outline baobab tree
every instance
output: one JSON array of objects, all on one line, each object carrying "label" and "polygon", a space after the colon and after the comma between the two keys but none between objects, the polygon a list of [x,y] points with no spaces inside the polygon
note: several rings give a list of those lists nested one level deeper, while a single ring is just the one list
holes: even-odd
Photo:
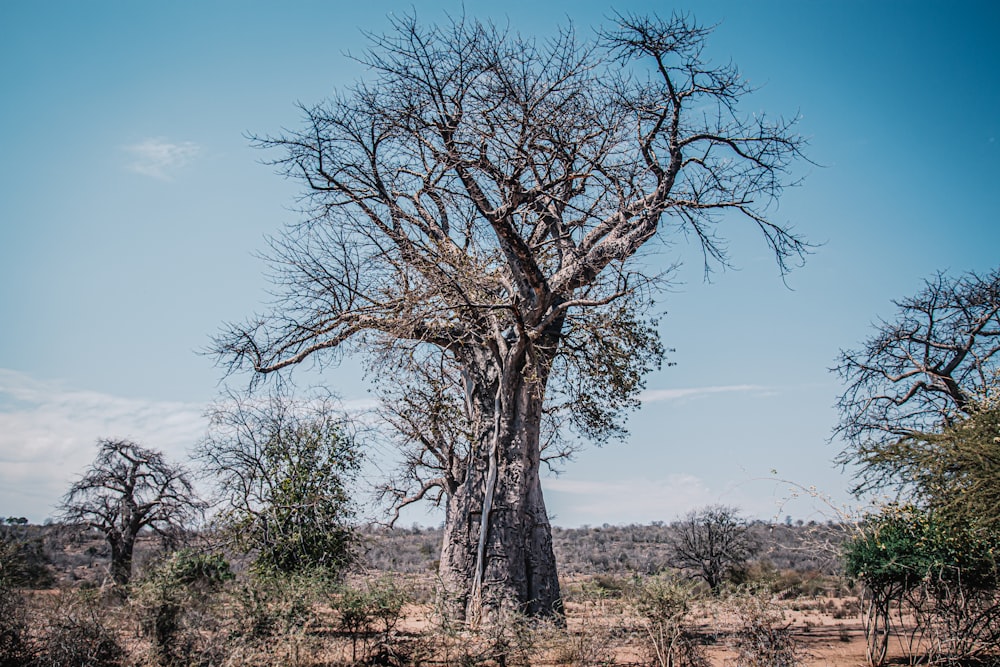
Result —
[{"label": "baobab tree", "polygon": [[204,509],[204,503],[198,499],[185,469],[167,462],[159,451],[145,448],[129,440],[119,439],[103,439],[98,442],[99,450],[94,462],[71,487],[60,504],[61,517],[67,522],[84,524],[103,533],[111,549],[110,573],[115,585],[126,586],[131,578],[133,552],[137,537],[145,528],[171,539]]},{"label": "baobab tree", "polygon": [[561,448],[544,446],[559,419],[588,439],[622,433],[622,414],[636,405],[644,374],[660,363],[663,353],[649,305],[668,274],[636,256],[652,239],[695,241],[709,269],[729,261],[719,225],[741,219],[758,228],[783,271],[808,249],[799,237],[767,216],[803,146],[790,121],[740,113],[736,105],[750,90],[733,66],[710,67],[701,56],[708,31],[689,20],[619,16],[613,26],[582,42],[569,27],[548,41],[534,40],[468,18],[425,27],[412,18],[394,18],[389,34],[373,37],[363,61],[371,77],[325,102],[304,109],[304,129],[258,140],[281,155],[273,161],[286,175],[303,181],[305,218],[272,242],[271,259],[281,294],[272,313],[230,328],[216,341],[216,351],[231,370],[250,369],[257,378],[311,360],[326,363],[345,350],[366,352],[406,456],[403,471],[389,491],[400,505],[427,498],[447,505],[439,575],[453,610],[473,621],[507,607],[534,615],[560,613],[561,599],[538,468]]}]

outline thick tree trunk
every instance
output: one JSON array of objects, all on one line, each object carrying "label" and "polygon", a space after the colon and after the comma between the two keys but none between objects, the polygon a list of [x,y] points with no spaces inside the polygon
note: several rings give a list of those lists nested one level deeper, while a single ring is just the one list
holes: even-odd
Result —
[{"label": "thick tree trunk", "polygon": [[124,587],[128,585],[131,577],[133,550],[134,544],[132,540],[124,539],[119,540],[109,540],[111,548],[111,555],[110,572],[113,582],[120,587]]},{"label": "thick tree trunk", "polygon": [[449,496],[440,570],[443,598],[450,613],[471,623],[492,622],[500,613],[515,612],[538,616],[562,616],[562,604],[549,524],[540,483],[540,430],[544,377],[528,380],[519,366],[519,371],[508,372],[501,380],[500,399],[486,413],[490,418],[482,421],[494,428],[487,429],[468,465],[466,477],[456,491]]},{"label": "thick tree trunk", "polygon": [[491,513],[483,573],[482,592],[482,604],[484,616],[512,610],[535,616],[562,615],[562,605],[554,553],[552,548],[551,529],[545,509],[537,468],[526,468],[515,461],[510,461],[507,466],[501,466],[497,497]]}]

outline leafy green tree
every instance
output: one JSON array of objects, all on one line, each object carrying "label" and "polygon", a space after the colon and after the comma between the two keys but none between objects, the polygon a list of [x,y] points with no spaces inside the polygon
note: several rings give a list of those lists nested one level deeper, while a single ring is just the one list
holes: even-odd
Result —
[{"label": "leafy green tree", "polygon": [[967,408],[969,413],[936,433],[916,433],[867,453],[862,460],[864,465],[880,468],[899,482],[904,496],[919,505],[935,513],[938,521],[959,527],[970,527],[991,535],[1000,535],[1000,406],[994,403]]},{"label": "leafy green tree", "polygon": [[[998,586],[996,554],[1000,552],[1000,543],[996,537],[970,526],[940,521],[932,512],[909,505],[890,504],[865,520],[858,535],[845,545],[845,571],[848,576],[861,582],[864,586],[863,609],[870,665],[882,664],[886,656],[893,609],[906,603],[924,630],[946,619],[950,632],[968,638],[974,634],[986,644],[995,643],[997,628],[980,624],[976,617],[994,618],[999,610],[995,597]],[[959,608],[952,605],[956,592],[963,601]],[[956,647],[952,637],[946,642]]]},{"label": "leafy green tree", "polygon": [[870,665],[881,665],[885,660],[888,647],[892,605],[900,603],[905,592],[916,585],[925,570],[925,555],[921,548],[923,531],[920,527],[925,515],[910,507],[887,506],[878,515],[869,517],[862,527],[862,532],[845,546],[845,574],[863,584],[862,608],[867,644],[867,657]]},{"label": "leafy green tree", "polygon": [[241,547],[254,554],[256,569],[262,573],[288,574],[318,569],[337,574],[353,559],[354,534],[350,522],[354,515],[349,486],[360,464],[360,454],[344,417],[337,412],[331,399],[294,400],[279,389],[263,400],[232,397],[213,410],[209,434],[199,447],[198,458],[205,466],[205,472],[215,478],[220,496],[226,507],[219,519]]},{"label": "leafy green tree", "polygon": [[866,521],[859,536],[848,544],[846,556],[847,573],[865,582],[869,661],[876,665],[885,659],[891,607],[907,605],[928,648],[952,659],[1000,649],[1000,600],[995,555],[1000,547],[1000,406],[997,402],[1000,352],[1000,269],[984,275],[972,273],[953,278],[940,273],[928,281],[917,295],[897,302],[896,319],[878,324],[876,333],[858,350],[842,352],[837,371],[848,385],[839,402],[842,419],[837,431],[849,442],[839,461],[858,466],[858,492],[893,488],[904,505],[890,505]]}]

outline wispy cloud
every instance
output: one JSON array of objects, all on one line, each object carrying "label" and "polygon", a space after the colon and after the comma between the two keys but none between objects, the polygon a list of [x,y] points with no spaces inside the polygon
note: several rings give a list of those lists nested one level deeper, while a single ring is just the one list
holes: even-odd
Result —
[{"label": "wispy cloud", "polygon": [[[25,374],[0,368],[0,516],[25,516],[36,522],[52,515],[56,505],[71,483],[91,462],[97,451],[96,443],[99,438],[127,438],[161,451],[173,462],[185,462],[192,448],[207,433],[209,404],[129,398],[92,391],[69,388],[60,382],[42,381]],[[370,415],[374,402],[366,397],[344,401],[339,405],[351,418],[363,422]]]},{"label": "wispy cloud", "polygon": [[192,142],[171,142],[164,138],[147,138],[139,143],[125,146],[125,150],[134,158],[128,167],[131,171],[162,180],[170,180],[173,173],[189,164],[200,152],[200,147]]},{"label": "wispy cloud", "polygon": [[54,506],[73,479],[94,459],[97,438],[110,437],[132,438],[146,446],[163,451],[170,460],[179,461],[205,431],[204,404],[126,398],[95,392],[69,389],[60,383],[39,381],[21,373],[0,369],[0,515],[24,515],[37,522],[51,514]]},{"label": "wispy cloud", "polygon": [[638,398],[644,403],[671,401],[686,399],[702,398],[721,393],[750,393],[764,395],[772,393],[772,389],[759,385],[743,384],[745,385],[731,385],[673,389],[657,389],[643,391]]}]

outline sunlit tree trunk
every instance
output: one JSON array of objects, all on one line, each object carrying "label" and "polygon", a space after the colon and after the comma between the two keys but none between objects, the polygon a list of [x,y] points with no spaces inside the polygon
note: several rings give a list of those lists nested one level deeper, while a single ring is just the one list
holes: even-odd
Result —
[{"label": "sunlit tree trunk", "polygon": [[482,435],[471,457],[464,482],[449,496],[440,574],[449,609],[475,624],[505,611],[534,615],[561,615],[562,605],[550,527],[539,476],[544,387],[551,367],[555,338],[546,346],[533,346],[531,355],[524,343],[513,345],[505,360],[505,368],[493,385],[473,388]]}]

